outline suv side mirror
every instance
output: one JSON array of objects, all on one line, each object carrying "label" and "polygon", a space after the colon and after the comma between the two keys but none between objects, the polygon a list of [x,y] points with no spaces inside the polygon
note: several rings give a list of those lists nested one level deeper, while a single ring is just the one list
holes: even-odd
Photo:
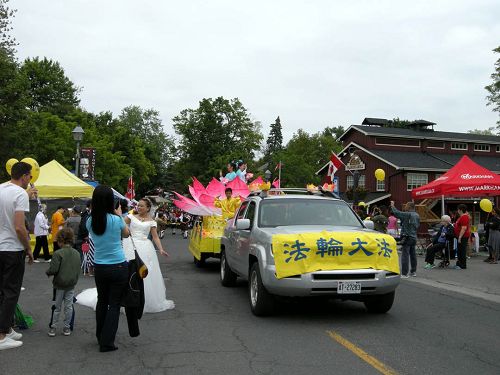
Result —
[{"label": "suv side mirror", "polygon": [[246,230],[250,229],[250,220],[248,219],[238,219],[236,222],[236,229],[239,230]]},{"label": "suv side mirror", "polygon": [[374,222],[370,220],[364,220],[363,223],[366,228],[373,230],[374,228]]}]

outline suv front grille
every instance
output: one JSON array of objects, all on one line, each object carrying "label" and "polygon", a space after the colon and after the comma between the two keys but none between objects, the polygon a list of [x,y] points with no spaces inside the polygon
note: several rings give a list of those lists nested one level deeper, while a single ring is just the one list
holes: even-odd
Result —
[{"label": "suv front grille", "polygon": [[313,274],[313,279],[316,280],[360,280],[375,279],[375,273],[370,273],[348,274],[325,274],[321,273],[323,274]]}]

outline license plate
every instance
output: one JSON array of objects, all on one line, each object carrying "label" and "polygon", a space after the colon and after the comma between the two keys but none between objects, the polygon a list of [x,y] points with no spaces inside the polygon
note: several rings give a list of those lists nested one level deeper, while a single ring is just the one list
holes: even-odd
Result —
[{"label": "license plate", "polygon": [[360,294],[361,292],[361,283],[359,282],[351,282],[339,281],[338,284],[337,293],[340,294]]}]

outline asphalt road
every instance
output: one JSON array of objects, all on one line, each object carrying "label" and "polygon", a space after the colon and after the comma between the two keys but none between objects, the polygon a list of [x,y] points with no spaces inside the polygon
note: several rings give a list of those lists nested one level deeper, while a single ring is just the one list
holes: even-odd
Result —
[{"label": "asphalt road", "polygon": [[[283,301],[275,317],[254,318],[248,305],[247,283],[241,281],[236,288],[224,288],[219,284],[218,260],[209,261],[204,269],[195,268],[187,248],[187,240],[169,234],[164,240],[172,257],[161,260],[169,299],[175,300],[176,308],[166,312],[146,315],[140,322],[142,334],[137,338],[128,337],[125,316],[121,320],[116,343],[120,350],[109,353],[99,353],[94,334],[95,324],[93,310],[77,305],[75,332],[70,336],[48,337],[46,333],[51,303],[51,284],[45,275],[46,264],[35,264],[27,268],[20,304],[37,321],[32,328],[22,332],[24,344],[21,348],[0,352],[0,374],[121,374],[368,374],[500,374],[500,304],[403,280],[397,292],[395,304],[389,313],[384,315],[369,315],[361,303],[311,300],[312,299]],[[93,278],[83,277],[77,287],[77,291],[93,286]]]}]

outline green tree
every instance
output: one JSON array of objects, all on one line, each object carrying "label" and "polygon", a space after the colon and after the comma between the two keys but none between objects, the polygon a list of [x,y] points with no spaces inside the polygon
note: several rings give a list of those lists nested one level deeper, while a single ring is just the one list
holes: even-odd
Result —
[{"label": "green tree", "polygon": [[[26,82],[19,73],[19,68],[17,62],[5,50],[0,48],[0,162],[4,162],[13,156],[11,139],[18,143],[22,139],[13,137],[17,131],[17,122],[26,116],[27,97],[26,96]],[[1,181],[4,181],[8,176],[3,165],[1,165],[0,172]]]},{"label": "green tree", "polygon": [[403,120],[398,118],[394,118],[391,120],[389,120],[390,124],[391,127],[398,128],[407,128],[411,122],[410,120]]},{"label": "green tree", "polygon": [[12,19],[17,11],[18,10],[10,8],[7,4],[10,0],[0,0],[0,50],[7,54],[9,57],[13,57],[15,53],[15,48],[18,44],[15,39],[15,38],[10,35],[10,31],[12,31]]},{"label": "green tree", "polygon": [[270,132],[266,142],[265,151],[265,158],[267,162],[272,162],[275,155],[283,149],[283,145],[282,126],[280,121],[280,117],[278,116],[274,123],[270,125]]},{"label": "green tree", "polygon": [[469,130],[468,133],[470,134],[487,135],[495,135],[495,127],[491,127],[487,129],[479,129]]},{"label": "green tree", "polygon": [[[130,106],[123,109],[118,119],[123,128],[121,133],[123,137],[120,143],[127,144],[127,137],[132,137],[137,138],[133,141],[137,148],[129,148],[129,152],[124,151],[133,167],[135,172],[137,167],[143,170],[136,170],[142,177],[141,185],[141,190],[149,190],[159,186],[163,186],[168,182],[167,175],[167,170],[169,166],[173,161],[173,155],[175,151],[175,144],[173,139],[165,133],[158,111],[152,109],[144,110],[138,106]],[[137,162],[139,162],[137,166],[133,165]]]},{"label": "green tree", "polygon": [[343,126],[339,125],[339,126],[330,127],[326,127],[323,132],[326,135],[330,136],[334,138],[334,140],[338,140],[338,138],[344,134],[346,130]]},{"label": "green tree", "polygon": [[218,176],[220,171],[230,160],[241,158],[245,160],[252,160],[263,138],[260,129],[260,124],[251,120],[248,112],[237,98],[229,100],[219,97],[215,99],[205,99],[201,100],[197,109],[186,109],[173,119],[173,126],[179,138],[178,150],[178,160],[174,169],[178,179],[184,183],[188,183],[191,176],[195,176],[207,183],[214,176]]},{"label": "green tree", "polygon": [[304,187],[308,183],[313,183],[318,184],[321,178],[315,174],[329,159],[332,151],[337,153],[342,146],[331,135],[331,133],[327,130],[313,134],[309,134],[300,128],[293,136],[284,149],[280,154],[280,159],[283,163],[282,176],[282,186],[293,187]]},{"label": "green tree", "polygon": [[[487,100],[487,105],[491,105],[493,107],[493,111],[499,112],[499,118],[497,121],[497,130],[500,135],[500,57],[495,63],[495,71],[491,74],[491,78],[493,82],[489,85],[484,88],[488,91]],[[496,53],[500,53],[500,46],[492,50]]]},{"label": "green tree", "polygon": [[25,76],[28,83],[28,97],[29,99],[28,108],[33,111],[42,112],[48,112],[59,115],[64,115],[70,113],[74,108],[78,106],[80,101],[78,95],[80,90],[65,74],[64,70],[58,62],[46,58],[40,59],[36,57],[26,59],[22,65],[20,70],[21,74]]}]

